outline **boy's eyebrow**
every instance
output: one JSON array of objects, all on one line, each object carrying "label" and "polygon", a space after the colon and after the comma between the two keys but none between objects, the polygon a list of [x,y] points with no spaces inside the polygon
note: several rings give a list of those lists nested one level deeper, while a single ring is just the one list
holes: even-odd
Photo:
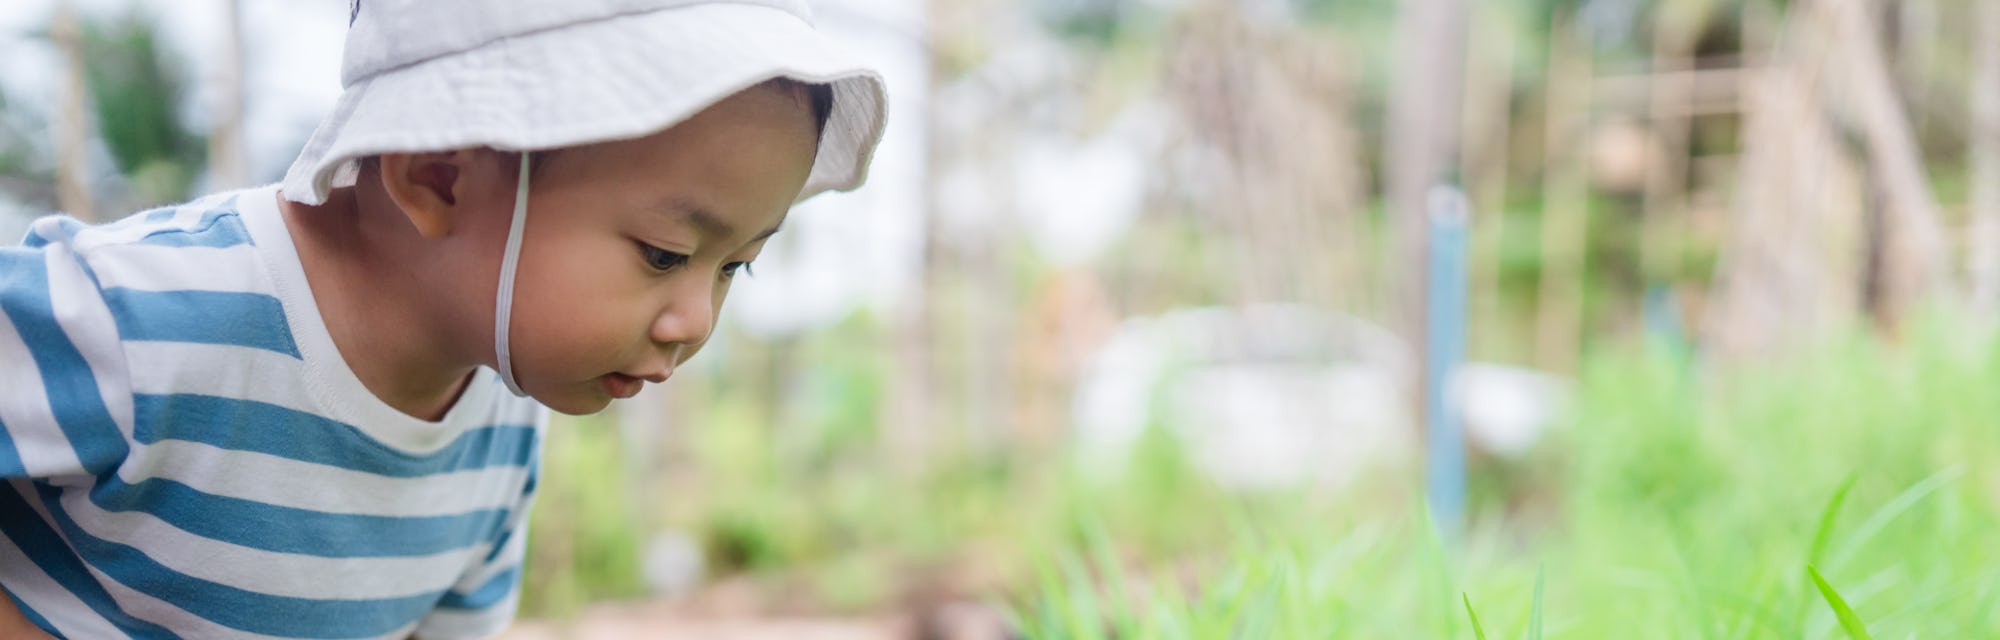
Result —
[{"label": "boy's eyebrow", "polygon": [[[696,203],[683,199],[675,199],[668,202],[662,211],[683,216],[704,235],[715,238],[726,238],[736,233],[734,227],[718,215]],[[763,231],[748,241],[755,242],[770,237],[780,230],[784,222],[781,218],[779,224]]]}]

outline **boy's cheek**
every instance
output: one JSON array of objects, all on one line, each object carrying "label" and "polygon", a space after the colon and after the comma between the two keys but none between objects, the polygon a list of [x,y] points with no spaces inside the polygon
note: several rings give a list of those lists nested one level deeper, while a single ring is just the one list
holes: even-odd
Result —
[{"label": "boy's cheek", "polygon": [[706,340],[689,346],[681,350],[675,363],[676,367],[691,361],[706,343]]}]

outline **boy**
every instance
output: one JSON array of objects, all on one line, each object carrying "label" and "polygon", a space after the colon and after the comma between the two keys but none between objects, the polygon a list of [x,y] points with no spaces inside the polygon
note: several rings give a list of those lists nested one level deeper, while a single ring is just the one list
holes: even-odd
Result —
[{"label": "boy", "polygon": [[794,202],[824,190],[858,187],[883,125],[884,92],[877,75],[848,61],[811,29],[809,11],[796,0],[361,0],[353,5],[340,100],[280,185],[223,194],[92,228],[63,217],[37,221],[22,248],[0,249],[0,551],[0,638],[47,633],[69,637],[485,637],[502,630],[513,614],[544,409],[586,414],[666,378],[705,343],[732,278],[752,261]]}]

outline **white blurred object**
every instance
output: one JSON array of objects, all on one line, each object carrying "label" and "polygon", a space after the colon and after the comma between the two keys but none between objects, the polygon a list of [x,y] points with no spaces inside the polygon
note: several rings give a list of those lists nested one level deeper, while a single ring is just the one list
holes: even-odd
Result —
[{"label": "white blurred object", "polygon": [[1314,484],[1343,485],[1374,463],[1405,459],[1414,448],[1414,434],[1404,427],[1409,420],[1398,404],[1378,401],[1397,392],[1386,378],[1374,370],[1353,366],[1319,366],[1258,363],[1203,366],[1167,380],[1162,400],[1176,435],[1185,443],[1191,462],[1223,485],[1251,489],[1265,489]]},{"label": "white blurred object", "polygon": [[[1194,308],[1126,321],[1087,362],[1073,405],[1081,463],[1091,473],[1114,476],[1121,472],[1148,425],[1161,425],[1179,441],[1196,468],[1225,486],[1248,490],[1307,485],[1341,486],[1373,467],[1415,465],[1419,431],[1413,421],[1411,351],[1387,329],[1353,317],[1299,305],[1254,305],[1238,308]],[[1463,365],[1453,378],[1451,395],[1472,445],[1506,458],[1526,453],[1561,410],[1568,390],[1560,379],[1526,369],[1478,363]]]},{"label": "white blurred object", "polygon": [[642,553],[641,568],[642,576],[654,595],[673,599],[687,594],[699,585],[705,571],[705,564],[701,547],[693,537],[682,531],[666,531],[653,536],[647,543]]},{"label": "white blurred object", "polygon": [[1461,416],[1467,435],[1475,446],[1502,457],[1517,457],[1526,453],[1538,440],[1545,429],[1558,418],[1568,403],[1569,390],[1566,382],[1556,376],[1524,368],[1484,363],[1468,363],[1460,367],[1453,376],[1449,393]]},{"label": "white blurred object", "polygon": [[1104,134],[1082,140],[1051,133],[1035,133],[1021,137],[1014,159],[1020,217],[1039,251],[1054,263],[1067,266],[1091,261],[1128,231],[1141,212],[1150,168],[1165,146],[1157,132],[1168,129],[1164,107],[1142,101],[1122,112]]}]

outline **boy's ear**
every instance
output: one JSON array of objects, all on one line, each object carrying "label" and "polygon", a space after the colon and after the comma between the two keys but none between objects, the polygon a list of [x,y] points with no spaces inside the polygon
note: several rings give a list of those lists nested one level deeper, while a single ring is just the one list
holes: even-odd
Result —
[{"label": "boy's ear", "polygon": [[466,186],[460,183],[473,154],[466,151],[407,154],[384,154],[379,157],[379,177],[386,193],[425,238],[443,238],[451,231],[461,191]]}]

